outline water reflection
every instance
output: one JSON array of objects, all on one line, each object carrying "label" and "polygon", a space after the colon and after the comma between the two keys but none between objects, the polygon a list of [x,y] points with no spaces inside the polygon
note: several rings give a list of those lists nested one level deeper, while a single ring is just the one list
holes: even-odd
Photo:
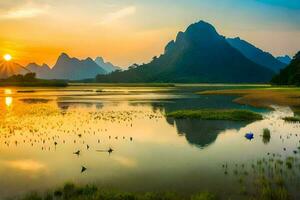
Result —
[{"label": "water reflection", "polygon": [[179,135],[185,136],[185,137],[189,143],[197,146],[201,148],[204,148],[215,142],[216,139],[219,133],[226,130],[236,130],[236,131],[250,123],[245,122],[221,121],[218,120],[214,121],[205,120],[183,119],[168,119],[167,122],[175,126]]},{"label": "water reflection", "polygon": [[4,89],[4,93],[5,97],[4,95],[5,104],[7,108],[11,106],[13,102],[13,98],[11,97],[12,93],[12,90],[10,89]]},{"label": "water reflection", "polygon": [[9,107],[11,106],[13,102],[13,98],[11,97],[5,97],[5,104],[8,108]]},{"label": "water reflection", "polygon": [[[269,152],[282,153],[282,149],[287,147],[286,154],[295,150],[295,141],[299,141],[299,135],[295,135],[300,128],[299,124],[286,124],[281,118],[287,114],[294,114],[289,110],[275,111],[267,116],[265,120],[249,124],[245,122],[185,120],[176,120],[165,117],[165,113],[179,109],[210,108],[249,108],[232,103],[232,97],[208,97],[192,94],[187,91],[161,91],[157,92],[153,89],[135,91],[131,88],[126,90],[126,96],[119,93],[124,93],[121,88],[109,89],[110,93],[102,92],[94,93],[100,88],[92,88],[84,90],[73,88],[71,90],[35,89],[35,93],[1,92],[1,97],[11,97],[10,103],[11,107],[8,112],[6,101],[1,100],[0,127],[0,177],[6,182],[0,182],[0,199],[9,196],[30,190],[42,190],[56,187],[68,181],[72,181],[80,184],[93,183],[106,187],[129,190],[173,190],[187,192],[220,189],[227,191],[231,188],[236,189],[228,179],[224,178],[221,163],[227,162],[238,163],[247,160],[253,160],[258,157]],[[264,145],[260,136],[264,127],[271,130],[272,138],[268,145]],[[251,131],[255,134],[255,139],[250,142],[244,138],[244,134]],[[110,149],[115,149],[111,154],[97,151]],[[82,173],[82,166],[88,169]],[[80,155],[73,154],[80,150]]]}]

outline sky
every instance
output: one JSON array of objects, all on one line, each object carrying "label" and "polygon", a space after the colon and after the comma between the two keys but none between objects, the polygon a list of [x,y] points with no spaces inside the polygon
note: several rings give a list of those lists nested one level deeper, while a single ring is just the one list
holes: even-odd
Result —
[{"label": "sky", "polygon": [[0,0],[0,56],[8,53],[12,55],[15,62],[25,65],[31,62],[35,62],[39,64],[46,63],[51,66],[55,64],[58,57],[63,51],[73,57],[83,58],[101,56],[107,60],[119,66],[126,67],[134,63],[146,63],[154,56],[162,53],[166,44],[175,37],[179,31],[184,31],[188,25],[201,20],[206,21],[214,25],[219,33],[228,37],[239,37],[276,56],[287,54],[293,56],[300,48],[300,0],[220,0],[216,1],[208,0]]}]

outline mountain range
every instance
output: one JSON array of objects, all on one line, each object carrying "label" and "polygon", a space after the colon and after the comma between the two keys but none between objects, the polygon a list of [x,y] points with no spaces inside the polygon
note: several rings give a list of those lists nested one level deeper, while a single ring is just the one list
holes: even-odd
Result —
[{"label": "mountain range", "polygon": [[201,82],[216,83],[257,83],[268,82],[275,73],[272,69],[257,63],[248,58],[237,49],[230,44],[224,36],[219,35],[214,27],[210,24],[201,20],[200,22],[190,25],[185,32],[179,32],[175,40],[170,41],[166,46],[164,54],[154,58],[150,63],[137,66],[121,72],[117,71],[107,75],[99,75],[95,78],[97,82],[180,82],[197,83]]},{"label": "mountain range", "polygon": [[56,79],[73,80],[94,79],[96,75],[101,74],[107,74],[112,72],[116,70],[120,70],[121,69],[108,62],[105,62],[102,57],[97,57],[94,62],[91,58],[87,58],[82,60],[76,58],[72,58],[68,55],[66,53],[62,53],[58,58],[55,65],[51,68],[46,64],[39,65],[35,63],[30,63],[25,67],[20,65],[16,63],[8,62],[3,62],[0,66],[1,71],[0,72],[0,78],[5,78],[14,74],[24,74],[30,72],[36,73],[37,78],[44,79]]},{"label": "mountain range", "polygon": [[117,66],[115,66],[111,63],[109,62],[105,62],[103,58],[102,57],[98,57],[95,59],[95,63],[100,66],[100,67],[106,71],[106,73],[110,73],[117,70],[121,70],[121,68]]},{"label": "mountain range", "polygon": [[128,70],[123,71],[109,62],[105,62],[102,57],[97,57],[95,60],[88,58],[81,60],[77,58],[71,57],[65,53],[61,54],[52,68],[45,64],[39,65],[35,63],[31,63],[24,67],[16,63],[4,62],[0,65],[0,77],[6,77],[15,74],[23,74],[29,71],[36,73],[38,78],[45,79],[60,79],[73,80],[94,79],[98,82],[176,82],[199,83],[203,82],[214,83],[262,83],[269,82],[274,74],[277,73],[287,65],[290,61],[288,56],[276,58],[269,53],[262,50],[248,42],[240,38],[227,38],[219,34],[215,28],[210,24],[200,20],[198,23],[191,24],[184,32],[179,32],[175,40],[170,41],[166,46],[164,53],[159,56],[155,56],[149,63],[140,65],[135,64],[129,67]]},{"label": "mountain range", "polygon": [[271,54],[260,49],[246,41],[241,39],[239,37],[235,38],[227,38],[227,42],[232,46],[242,53],[243,55],[252,61],[260,65],[270,69],[276,72],[278,72],[283,68],[287,65],[286,64],[281,62],[272,55]]},{"label": "mountain range", "polygon": [[282,56],[280,56],[276,57],[276,59],[283,63],[287,65],[290,64],[291,60],[292,62],[292,58],[290,56],[286,55]]}]

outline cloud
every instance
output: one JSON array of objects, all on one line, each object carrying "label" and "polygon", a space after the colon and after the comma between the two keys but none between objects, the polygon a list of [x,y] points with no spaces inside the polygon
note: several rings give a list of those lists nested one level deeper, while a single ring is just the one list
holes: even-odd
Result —
[{"label": "cloud", "polygon": [[104,16],[101,22],[99,23],[103,25],[108,24],[113,22],[131,15],[134,15],[136,12],[136,7],[134,6],[129,6],[125,7],[119,10],[112,13],[107,14],[109,15]]},{"label": "cloud", "polygon": [[8,167],[23,171],[39,171],[45,169],[46,167],[45,165],[39,162],[32,160],[14,160],[12,161],[6,161],[5,163]]},{"label": "cloud", "polygon": [[45,4],[40,5],[31,3],[28,3],[24,5],[18,7],[12,8],[9,10],[0,14],[0,18],[5,19],[16,19],[31,18],[36,17],[43,14],[47,13],[48,9],[49,9],[49,5]]}]

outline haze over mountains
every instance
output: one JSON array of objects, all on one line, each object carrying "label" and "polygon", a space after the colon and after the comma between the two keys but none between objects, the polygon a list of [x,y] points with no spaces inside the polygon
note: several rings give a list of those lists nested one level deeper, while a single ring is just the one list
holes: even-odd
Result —
[{"label": "haze over mountains", "polygon": [[168,42],[163,55],[156,57],[149,63],[121,72],[114,72],[108,75],[98,75],[96,80],[99,82],[187,82],[191,83],[202,82],[247,83],[268,82],[274,74],[274,71],[264,66],[258,64],[249,59],[238,50],[230,45],[224,37],[218,34],[215,28],[211,24],[201,21],[191,25],[183,32],[179,32],[175,41]]},{"label": "haze over mountains", "polygon": [[[276,58],[270,54],[239,38],[226,38],[220,35],[212,25],[204,21],[200,21],[189,26],[185,32],[179,32],[175,40],[170,41],[166,46],[163,54],[158,57],[154,57],[150,63],[141,65],[133,65],[127,70],[123,71],[109,62],[105,62],[102,57],[97,57],[95,60],[88,58],[81,60],[77,58],[72,58],[64,52],[59,56],[55,65],[51,69],[47,64],[39,65],[32,63],[28,64],[26,68],[31,71],[36,73],[38,78],[47,79],[58,79],[73,80],[94,79],[98,82],[174,82],[200,83],[204,82],[213,83],[260,83],[269,82],[274,74],[277,73],[288,64],[288,57],[284,57]],[[13,74],[19,73],[23,74],[27,72],[22,66],[14,63],[17,67],[4,68],[1,66],[0,77],[6,77]]]}]

